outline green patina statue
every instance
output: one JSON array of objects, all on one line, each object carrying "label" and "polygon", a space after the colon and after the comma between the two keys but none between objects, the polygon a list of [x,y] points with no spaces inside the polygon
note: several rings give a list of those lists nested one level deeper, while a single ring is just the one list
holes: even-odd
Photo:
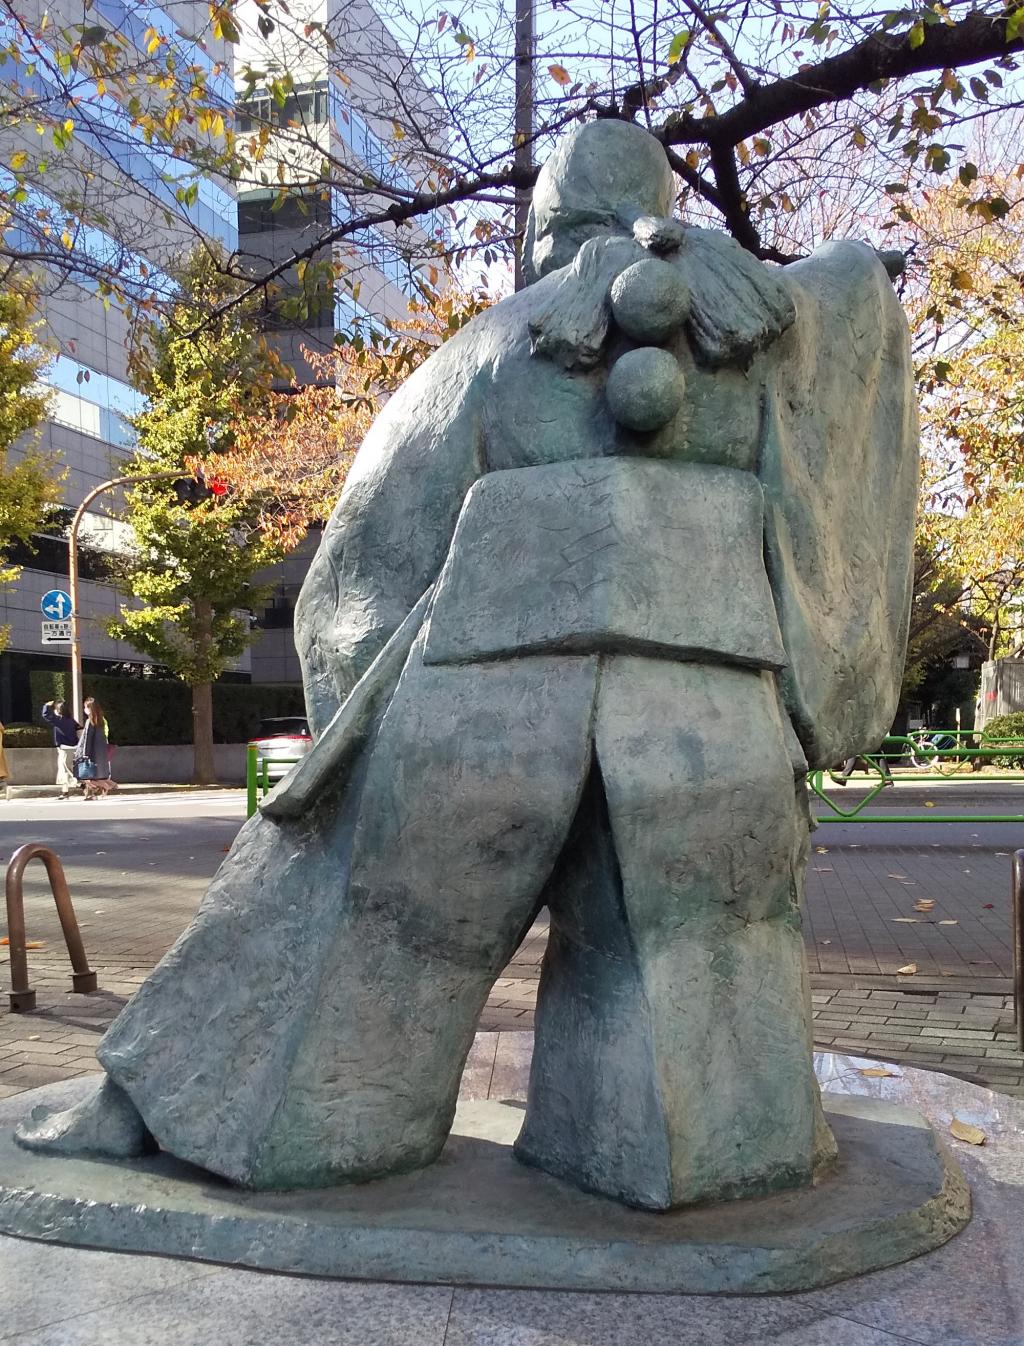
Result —
[{"label": "green patina statue", "polygon": [[882,261],[868,245],[836,242],[784,270],[764,266],[727,237],[672,220],[674,181],[661,145],[637,126],[608,121],[581,126],[562,143],[539,177],[528,237],[531,285],[474,320],[413,375],[381,414],[360,451],[304,588],[295,625],[317,746],[240,833],[192,924],[109,1031],[97,1052],[108,1078],[77,1108],[28,1123],[20,1139],[31,1148],[130,1155],[155,1145],[245,1187],[323,1186],[403,1171],[435,1160],[449,1132],[463,1066],[486,995],[543,904],[551,910],[528,1106],[516,1153],[530,1164],[628,1204],[657,1210],[806,1184],[835,1154],[813,1073],[800,909],[808,840],[804,774],[877,744],[894,713],[906,642],[918,449],[907,326]]}]

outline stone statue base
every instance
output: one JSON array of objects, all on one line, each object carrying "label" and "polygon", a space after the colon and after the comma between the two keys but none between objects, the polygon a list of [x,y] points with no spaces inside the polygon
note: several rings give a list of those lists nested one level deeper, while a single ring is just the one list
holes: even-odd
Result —
[{"label": "stone statue base", "polygon": [[452,1136],[436,1164],[411,1174],[330,1190],[282,1193],[240,1191],[166,1155],[124,1162],[65,1158],[28,1152],[13,1143],[12,1129],[39,1105],[67,1108],[96,1083],[88,1077],[31,1091],[0,1104],[0,1232],[57,1243],[179,1256],[278,1271],[347,1278],[555,1289],[738,1294],[802,1291],[896,1264],[936,1248],[962,1229],[970,1220],[970,1194],[963,1175],[922,1115],[910,1108],[867,1097],[824,1094],[826,1116],[839,1145],[840,1165],[814,1187],[774,1196],[657,1214],[628,1209],[523,1166],[510,1152],[523,1120],[522,1103],[472,1102],[460,1106]]}]

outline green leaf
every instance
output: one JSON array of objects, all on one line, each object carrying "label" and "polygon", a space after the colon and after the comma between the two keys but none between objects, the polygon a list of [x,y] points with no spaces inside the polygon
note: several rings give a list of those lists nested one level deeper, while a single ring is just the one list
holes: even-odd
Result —
[{"label": "green leaf", "polygon": [[669,45],[667,59],[669,64],[673,64],[680,59],[681,55],[691,39],[691,29],[682,29],[674,35]]},{"label": "green leaf", "polygon": [[88,47],[98,45],[106,39],[108,35],[108,31],[103,25],[89,25],[82,29],[80,41],[83,47]]},{"label": "green leaf", "polygon": [[908,35],[909,45],[912,50],[918,48],[924,43],[925,37],[924,23],[919,20],[910,29]]}]

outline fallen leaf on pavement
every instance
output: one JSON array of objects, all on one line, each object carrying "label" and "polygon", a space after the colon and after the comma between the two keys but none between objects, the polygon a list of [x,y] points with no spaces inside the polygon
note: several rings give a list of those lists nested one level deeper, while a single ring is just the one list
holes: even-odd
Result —
[{"label": "fallen leaf on pavement", "polygon": [[958,920],[954,919],[943,919],[938,922],[939,925],[958,925]]},{"label": "fallen leaf on pavement", "polygon": [[917,900],[914,904],[914,910],[921,912],[930,912],[935,907],[935,899],[922,899]]},{"label": "fallen leaf on pavement", "polygon": [[901,917],[899,918],[890,918],[893,923],[921,923],[915,918]]},{"label": "fallen leaf on pavement", "polygon": [[830,945],[832,941],[828,939],[818,941],[822,945]]},{"label": "fallen leaf on pavement", "polygon": [[927,800],[924,803],[924,807],[928,808],[932,808],[935,806],[933,801]]},{"label": "fallen leaf on pavement", "polygon": [[983,904],[983,908],[990,910],[994,909],[994,903],[987,903]]},{"label": "fallen leaf on pavement", "polygon": [[0,946],[9,946],[9,937],[2,937],[0,940]]},{"label": "fallen leaf on pavement", "polygon": [[985,1132],[978,1127],[954,1117],[950,1124],[949,1130],[954,1137],[966,1143],[979,1146],[985,1144],[987,1137]]},{"label": "fallen leaf on pavement", "polygon": [[868,1068],[862,1068],[858,1071],[863,1077],[884,1078],[882,1077],[902,1078],[900,1075],[884,1067],[877,1066]]},{"label": "fallen leaf on pavement", "polygon": [[25,947],[27,950],[36,949],[42,949],[46,947],[44,941],[26,941]]},{"label": "fallen leaf on pavement", "polygon": [[818,846],[815,849],[817,854],[828,854],[828,847]]},{"label": "fallen leaf on pavement", "polygon": [[917,973],[918,969],[916,963],[909,963],[897,969],[897,975],[913,975]]}]

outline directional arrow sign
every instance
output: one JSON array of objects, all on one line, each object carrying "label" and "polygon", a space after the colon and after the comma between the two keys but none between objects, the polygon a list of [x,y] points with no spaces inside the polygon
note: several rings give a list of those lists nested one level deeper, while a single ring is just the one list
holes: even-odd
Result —
[{"label": "directional arrow sign", "polygon": [[43,645],[50,644],[71,643],[71,622],[69,618],[64,620],[44,620],[41,624],[41,639]]},{"label": "directional arrow sign", "polygon": [[71,600],[69,594],[63,590],[55,589],[44,594],[41,600],[41,610],[44,616],[52,620],[63,621],[71,615]]}]

